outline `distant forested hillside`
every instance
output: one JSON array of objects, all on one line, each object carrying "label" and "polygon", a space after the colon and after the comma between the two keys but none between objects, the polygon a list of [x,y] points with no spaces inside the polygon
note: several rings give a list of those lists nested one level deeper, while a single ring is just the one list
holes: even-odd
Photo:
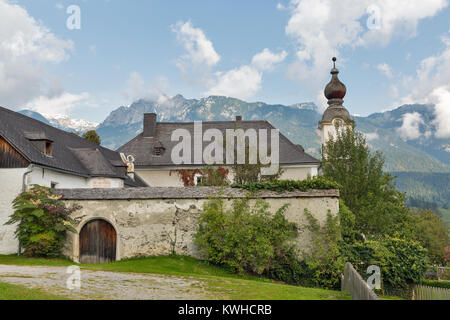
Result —
[{"label": "distant forested hillside", "polygon": [[434,173],[412,172],[392,172],[391,174],[397,177],[396,181],[398,189],[404,192],[407,192],[407,197],[412,199],[413,203],[409,203],[415,207],[420,207],[420,201],[423,206],[427,206],[425,202],[434,203],[443,208],[448,207],[450,200],[450,173]]}]

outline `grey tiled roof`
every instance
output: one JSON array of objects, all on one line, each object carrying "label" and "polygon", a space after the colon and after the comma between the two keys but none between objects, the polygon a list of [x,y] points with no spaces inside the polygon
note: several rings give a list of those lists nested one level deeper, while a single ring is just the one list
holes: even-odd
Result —
[{"label": "grey tiled roof", "polygon": [[[112,150],[99,146],[73,134],[63,131],[31,118],[4,108],[0,107],[0,135],[9,143],[24,157],[31,163],[48,167],[84,176],[95,176],[112,177],[126,179],[126,173],[125,166],[120,158],[120,154]],[[40,150],[30,141],[35,139],[52,141],[52,153],[50,157]]]},{"label": "grey tiled roof", "polygon": [[[158,122],[156,125],[156,132],[155,137],[145,137],[141,133],[116,151],[135,156],[135,166],[174,166],[171,158],[172,148],[179,143],[178,141],[172,142],[171,139],[172,132],[178,129],[187,129],[193,138],[194,134],[194,122]],[[319,164],[318,160],[306,153],[300,148],[280,133],[280,162],[282,165],[295,164]],[[212,121],[208,122],[202,122],[202,126],[203,132],[209,129],[219,129],[225,138],[225,129],[236,129],[240,128],[246,130],[251,128],[257,131],[260,129],[268,129],[268,140],[270,140],[270,129],[276,129],[267,121]],[[161,145],[165,148],[164,152],[160,155],[154,154],[154,147]],[[192,163],[194,163],[194,143],[191,143],[192,153],[191,151]],[[203,142],[204,149],[210,142]]]},{"label": "grey tiled roof", "polygon": [[147,187],[148,187],[148,185],[145,181],[140,178],[138,174],[135,174],[134,176],[134,180],[127,176],[124,182],[126,188]]}]

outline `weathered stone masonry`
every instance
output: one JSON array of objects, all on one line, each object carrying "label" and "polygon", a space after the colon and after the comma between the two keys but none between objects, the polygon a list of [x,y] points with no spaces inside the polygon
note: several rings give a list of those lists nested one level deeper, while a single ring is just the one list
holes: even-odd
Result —
[{"label": "weathered stone masonry", "polygon": [[[234,198],[241,198],[246,196],[248,192],[238,189],[224,188],[198,187],[186,188],[169,187],[163,188],[103,189],[76,189],[58,190],[68,205],[75,203],[81,205],[82,209],[74,213],[73,217],[77,222],[76,228],[78,233],[69,235],[64,254],[79,262],[79,233],[84,225],[88,222],[95,219],[105,219],[117,230],[117,260],[142,256],[165,255],[170,254],[173,248],[179,254],[201,257],[193,242],[193,236],[196,231],[198,218],[204,204],[210,196],[219,196],[224,198],[229,206]],[[322,224],[325,220],[328,212],[334,215],[339,211],[338,190],[313,190],[306,192],[286,192],[282,194],[274,192],[261,192],[251,197],[253,202],[258,198],[266,200],[270,205],[272,213],[286,203],[290,204],[285,215],[287,219],[301,226],[305,224],[304,208],[308,209]],[[307,233],[302,233],[297,240],[298,248],[305,248],[309,238]]]}]

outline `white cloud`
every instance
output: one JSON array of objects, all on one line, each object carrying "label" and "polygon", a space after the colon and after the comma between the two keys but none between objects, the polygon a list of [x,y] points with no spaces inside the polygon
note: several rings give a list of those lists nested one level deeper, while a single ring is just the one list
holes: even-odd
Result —
[{"label": "white cloud", "polygon": [[151,84],[146,84],[144,79],[138,72],[134,71],[130,75],[126,83],[126,87],[123,94],[130,102],[134,102],[140,99],[145,99],[157,101],[158,103],[162,103],[168,98],[165,93],[169,90],[169,84],[167,78],[161,76],[156,78]]},{"label": "white cloud", "polygon": [[[394,1],[384,0],[343,0],[339,1],[329,0],[291,0],[291,16],[285,30],[286,34],[294,40],[297,45],[296,60],[289,69],[288,73],[291,78],[301,82],[303,86],[308,88],[314,93],[323,88],[323,84],[328,77],[327,72],[330,68],[332,56],[339,56],[339,51],[346,47],[351,48],[373,44],[387,45],[395,36],[413,37],[416,33],[417,26],[420,20],[433,16],[447,5],[447,0],[398,0]],[[378,15],[377,28],[368,28],[367,23],[369,18],[368,7],[376,9]],[[345,60],[341,58],[339,62],[341,66]]]},{"label": "white cloud", "polygon": [[177,67],[185,73],[191,72],[197,74],[198,74],[202,77],[201,81],[206,82],[210,80],[208,78],[210,69],[218,63],[221,59],[220,55],[216,52],[212,43],[206,36],[204,32],[199,28],[195,28],[190,21],[184,22],[180,21],[175,25],[171,26],[173,32],[177,34],[177,39],[183,46],[187,53],[183,55],[177,60]]},{"label": "white cloud", "polygon": [[397,85],[393,84],[390,88],[391,94],[394,98],[398,98],[399,96],[399,90]]},{"label": "white cloud", "polygon": [[400,100],[400,104],[421,103],[428,103],[435,104],[435,109],[434,111],[435,119],[432,124],[436,130],[434,134],[438,138],[450,138],[450,72],[450,38],[448,34],[441,37],[443,49],[439,52],[422,60],[416,72],[415,76],[404,76],[402,85],[409,93]]},{"label": "white cloud", "polygon": [[413,102],[428,103],[433,101],[431,94],[435,89],[443,86],[447,86],[450,82],[450,39],[447,35],[442,38],[443,49],[439,52],[422,60],[415,76],[405,76],[403,80],[403,86],[409,90],[410,94],[406,96],[402,99],[402,103],[409,103]]},{"label": "white cloud", "polygon": [[431,95],[435,102],[435,109],[434,111],[435,119],[433,122],[436,128],[435,136],[438,138],[450,138],[450,86],[444,86],[434,89]]},{"label": "white cloud", "polygon": [[131,101],[135,101],[142,98],[145,98],[146,93],[144,80],[140,74],[135,71],[130,74],[130,75],[126,83],[126,88],[124,92],[124,96]]},{"label": "white cloud", "polygon": [[373,132],[371,133],[364,133],[365,137],[368,142],[379,139],[379,134],[377,132]]},{"label": "white cloud", "polygon": [[252,59],[252,65],[259,70],[272,70],[275,64],[282,62],[286,57],[287,56],[287,52],[283,50],[283,51],[277,54],[273,53],[267,48],[266,47],[263,51],[255,55]]},{"label": "white cloud", "polygon": [[53,115],[57,114],[66,115],[72,109],[81,106],[89,106],[93,107],[94,105],[88,103],[87,101],[91,96],[86,92],[79,94],[73,94],[65,92],[60,95],[52,97],[45,96],[41,96],[34,99],[26,104],[26,108],[40,113]]},{"label": "white cloud", "polygon": [[377,65],[377,69],[385,76],[388,78],[392,78],[393,76],[391,68],[387,63],[382,63]]},{"label": "white cloud", "polygon": [[[177,67],[182,71],[183,75],[188,82],[202,86],[208,89],[204,94],[211,95],[219,95],[230,96],[242,99],[250,97],[257,93],[261,88],[262,79],[263,73],[273,70],[275,65],[285,60],[288,52],[273,53],[267,48],[253,56],[251,63],[225,71],[213,72],[213,69],[222,58],[215,50],[212,42],[208,39],[203,31],[199,28],[194,27],[190,21],[186,22],[179,22],[175,25],[171,26],[173,32],[177,34],[177,39],[184,47],[186,53],[179,58],[176,63]],[[138,92],[142,89],[132,89],[141,87],[141,82],[139,77],[134,76],[129,85],[128,96],[137,96],[133,92]]]},{"label": "white cloud", "polygon": [[228,96],[245,99],[254,95],[261,89],[262,73],[252,66],[245,65],[243,66],[224,73],[217,73],[218,80],[214,86],[208,90],[207,95],[219,95]]},{"label": "white cloud", "polygon": [[219,95],[230,96],[242,99],[248,98],[256,94],[261,88],[263,73],[272,70],[276,64],[281,63],[286,58],[287,54],[284,50],[277,54],[272,52],[266,48],[262,52],[258,53],[253,57],[250,65],[244,65],[238,68],[233,69],[226,72],[220,72],[216,73],[216,79],[214,85],[207,91],[207,95]]},{"label": "white cloud", "polygon": [[14,107],[23,105],[32,100],[44,95],[48,74],[46,70],[46,65],[49,64],[59,63],[68,59],[70,53],[73,49],[73,42],[59,39],[46,27],[40,22],[31,17],[26,10],[18,5],[5,0],[0,0],[0,100],[3,106],[7,106]]},{"label": "white cloud", "polygon": [[401,127],[397,129],[397,131],[400,136],[404,141],[418,139],[421,135],[420,129],[420,125],[424,124],[424,122],[419,113],[415,112],[411,113],[408,113],[403,115],[403,122]]}]

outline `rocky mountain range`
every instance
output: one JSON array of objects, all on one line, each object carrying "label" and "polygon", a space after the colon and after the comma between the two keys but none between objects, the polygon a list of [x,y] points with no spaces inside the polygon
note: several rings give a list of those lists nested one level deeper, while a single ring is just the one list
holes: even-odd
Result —
[{"label": "rocky mountain range", "polygon": [[87,120],[79,119],[73,119],[65,115],[56,115],[42,114],[29,110],[23,110],[18,112],[31,117],[60,129],[71,132],[83,133],[90,130],[94,130],[98,127],[99,123],[92,122]]},{"label": "rocky mountain range", "polygon": [[[27,111],[22,112],[41,120],[42,118],[51,124],[63,129],[79,131],[88,128],[96,128],[104,146],[116,149],[133,138],[142,131],[143,113],[157,112],[158,121],[210,121],[231,120],[240,114],[244,120],[266,120],[271,123],[296,144],[301,144],[308,153],[316,157],[320,157],[320,138],[316,127],[323,114],[314,103],[300,103],[290,106],[278,104],[273,105],[260,102],[249,103],[232,97],[214,96],[198,99],[187,99],[180,95],[172,97],[164,96],[155,101],[141,99],[128,106],[121,106],[110,113],[100,125],[59,117],[47,118],[41,115]],[[433,123],[435,116],[433,105],[412,104],[403,106],[389,111],[372,114],[366,117],[353,116],[358,130],[364,133],[370,146],[383,152],[386,158],[385,171],[402,174],[400,183],[406,191],[408,186],[401,182],[409,181],[408,173],[415,173],[415,177],[439,173],[445,186],[425,198],[433,201],[437,199],[443,203],[450,201],[450,138],[443,139],[435,137]],[[401,131],[405,117],[409,114],[414,114],[422,119],[417,129],[418,133],[414,139],[402,136]],[[427,184],[419,186],[427,190]],[[443,192],[445,198],[441,201]]]},{"label": "rocky mountain range", "polygon": [[[237,115],[242,115],[244,120],[268,120],[284,134],[294,142],[302,145],[309,154],[319,157],[320,139],[317,129],[318,122],[321,118],[321,113],[314,103],[301,103],[289,106],[281,105],[271,105],[260,102],[248,103],[234,98],[215,96],[199,99],[186,99],[180,95],[171,98],[167,98],[162,102],[139,100],[127,107],[123,106],[113,111],[97,129],[105,146],[116,149],[137,135],[142,129],[142,122],[143,114],[147,112],[154,112],[158,114],[158,121],[198,121],[231,120]],[[432,124],[434,117],[434,105],[422,105],[416,104],[403,106],[393,110],[380,113],[375,113],[367,117],[354,116],[357,125],[357,129],[365,133],[368,143],[374,148],[383,151],[386,157],[385,171],[443,172],[450,172],[450,139],[440,139],[434,138]],[[419,130],[424,133],[417,139],[404,140],[399,132],[403,122],[403,117],[409,113],[418,113],[424,121]]]}]

